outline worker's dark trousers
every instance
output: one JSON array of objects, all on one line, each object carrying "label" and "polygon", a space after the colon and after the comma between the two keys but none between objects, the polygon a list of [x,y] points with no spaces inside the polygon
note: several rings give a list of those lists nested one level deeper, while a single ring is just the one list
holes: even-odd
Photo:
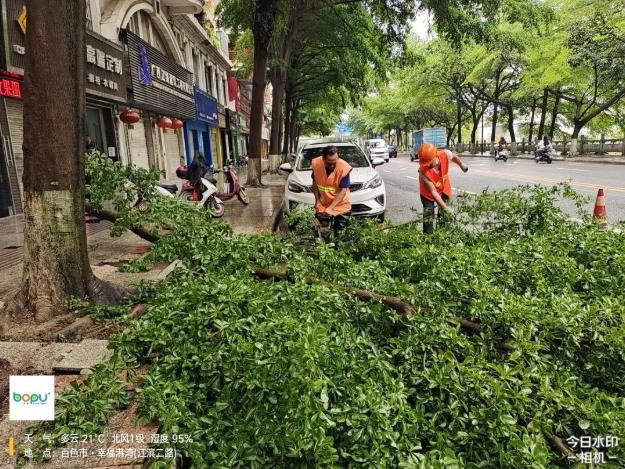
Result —
[{"label": "worker's dark trousers", "polygon": [[[430,200],[422,196],[420,197],[423,205],[423,232],[426,234],[432,234],[434,230],[435,210],[436,202]],[[438,213],[438,221],[440,222],[442,218],[443,212],[439,206]],[[442,194],[442,198],[447,204],[449,198],[446,194]]]},{"label": "worker's dark trousers", "polygon": [[334,216],[333,221],[333,228],[335,235],[347,228],[349,224],[351,216],[351,211],[338,215]]}]

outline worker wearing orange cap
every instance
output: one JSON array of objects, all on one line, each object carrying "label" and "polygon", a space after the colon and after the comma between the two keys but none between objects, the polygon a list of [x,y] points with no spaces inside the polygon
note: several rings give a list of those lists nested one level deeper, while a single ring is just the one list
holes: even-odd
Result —
[{"label": "worker wearing orange cap", "polygon": [[448,150],[444,149],[438,150],[433,144],[423,143],[419,149],[418,153],[420,166],[419,171],[420,197],[424,208],[423,229],[424,233],[429,234],[433,233],[434,225],[434,214],[435,206],[438,205],[439,209],[439,217],[441,217],[443,211],[453,216],[453,210],[448,206],[448,202],[452,195],[452,189],[449,177],[449,171],[450,161],[454,162],[461,168],[463,172],[467,172],[468,168],[460,159],[457,155]]}]

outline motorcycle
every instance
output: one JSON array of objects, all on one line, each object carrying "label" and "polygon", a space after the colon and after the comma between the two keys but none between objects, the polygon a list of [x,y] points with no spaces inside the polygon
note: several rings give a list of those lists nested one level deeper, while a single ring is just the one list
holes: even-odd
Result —
[{"label": "motorcycle", "polygon": [[509,155],[510,157],[510,153],[509,148],[505,147],[501,149],[497,148],[495,150],[495,156],[494,158],[496,163],[499,160],[504,160],[502,161],[507,162]]},{"label": "motorcycle", "polygon": [[225,184],[226,191],[222,192],[217,192],[216,196],[223,200],[229,200],[236,196],[244,205],[248,205],[250,201],[245,188],[241,186],[241,185],[236,172],[229,161],[222,169],[212,170],[214,174],[222,172],[226,178]]},{"label": "motorcycle", "polygon": [[542,162],[546,162],[548,164],[552,164],[554,154],[556,153],[552,150],[554,149],[549,149],[545,151],[543,147],[542,149],[538,149],[534,151],[534,158],[536,163]]}]

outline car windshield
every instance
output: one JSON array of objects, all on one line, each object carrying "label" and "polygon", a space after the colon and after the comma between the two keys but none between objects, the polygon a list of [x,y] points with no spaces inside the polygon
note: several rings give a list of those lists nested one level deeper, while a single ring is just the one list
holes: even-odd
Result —
[{"label": "car windshield", "polygon": [[385,142],[381,141],[376,141],[378,142],[372,142],[370,143],[370,147],[375,148],[385,147],[386,146]]},{"label": "car windshield", "polygon": [[[339,146],[338,148],[339,156],[354,168],[365,167],[369,167],[369,163],[366,157],[361,150],[354,146]],[[312,166],[312,159],[322,154],[322,147],[317,147],[315,148],[303,149],[301,158],[300,158],[296,169],[299,171],[306,170],[310,170]]]}]

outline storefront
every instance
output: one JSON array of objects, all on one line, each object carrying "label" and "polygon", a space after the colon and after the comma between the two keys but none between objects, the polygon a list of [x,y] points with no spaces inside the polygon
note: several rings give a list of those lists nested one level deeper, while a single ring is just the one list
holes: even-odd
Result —
[{"label": "storefront", "polygon": [[115,161],[119,161],[119,140],[116,130],[117,115],[119,111],[118,106],[126,103],[127,98],[126,83],[123,64],[123,48],[91,31],[87,31],[86,38],[86,98],[85,135],[91,138],[97,149]]},{"label": "storefront", "polygon": [[218,125],[219,129],[221,150],[222,160],[223,163],[231,159],[230,147],[229,138],[229,134],[227,128],[226,114],[226,110],[223,106],[219,105],[218,121]]},{"label": "storefront", "polygon": [[183,121],[193,121],[196,117],[196,111],[193,87],[193,76],[191,72],[174,62],[164,54],[129,31],[123,30],[122,36],[127,48],[127,53],[130,69],[129,104],[141,112],[142,120],[126,127],[128,143],[129,162],[134,165],[153,168],[164,172],[167,179],[174,178],[176,168],[185,162],[185,140],[183,136]]},{"label": "storefront", "polygon": [[[26,20],[24,4],[22,0],[7,0],[2,24],[5,53],[0,74],[0,137],[2,141],[0,148],[0,216],[22,212],[23,137],[23,112],[22,85],[26,51],[25,46]],[[118,105],[126,102],[126,84],[123,63],[123,48],[90,31],[86,35],[85,75],[86,97],[85,130],[100,151],[117,160],[119,156],[115,117],[118,112]]]},{"label": "storefront", "polygon": [[196,117],[194,120],[185,122],[184,129],[186,159],[187,163],[191,163],[197,151],[204,156],[208,165],[221,166],[220,160],[217,150],[217,136],[215,135],[218,124],[218,114],[217,101],[207,93],[195,86],[194,93],[196,112]]},{"label": "storefront", "polygon": [[226,109],[226,121],[228,132],[229,145],[231,150],[231,154],[230,155],[232,160],[235,164],[239,163],[241,154],[240,143],[240,136],[238,126],[238,118],[237,113],[229,109]]}]

